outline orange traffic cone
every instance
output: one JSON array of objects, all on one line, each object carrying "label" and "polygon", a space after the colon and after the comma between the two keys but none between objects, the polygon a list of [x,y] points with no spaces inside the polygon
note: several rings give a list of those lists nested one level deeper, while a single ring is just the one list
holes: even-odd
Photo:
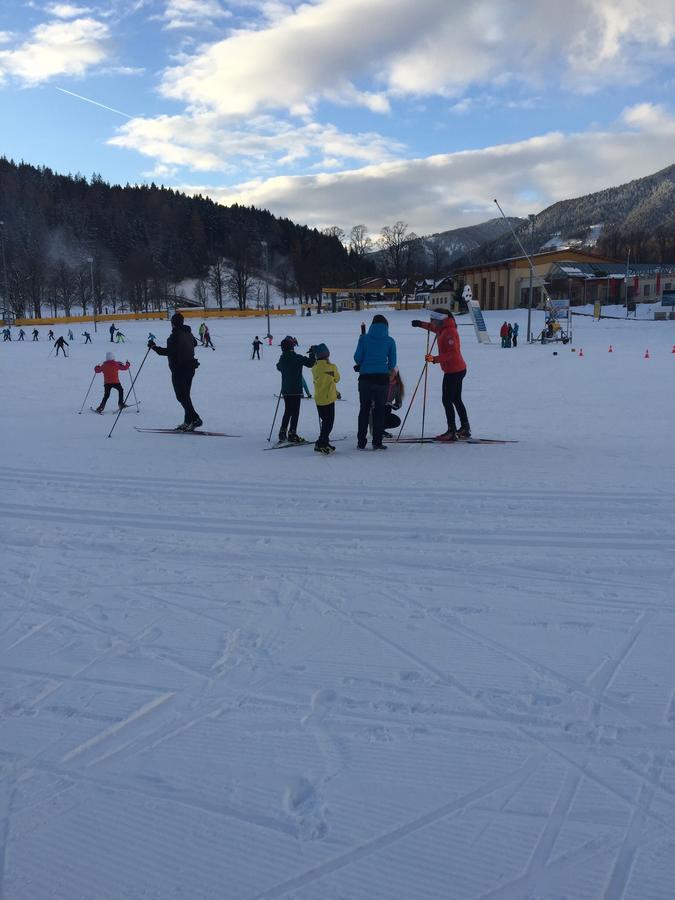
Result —
[{"label": "orange traffic cone", "polygon": [[645,351],[644,357],[645,359],[649,359],[650,357],[649,351],[647,348]]},{"label": "orange traffic cone", "polygon": [[611,353],[613,352],[613,348],[611,344],[610,343],[608,350],[609,353]]},{"label": "orange traffic cone", "polygon": [[580,348],[578,355],[579,359],[580,358],[584,356],[583,349],[584,348]]}]

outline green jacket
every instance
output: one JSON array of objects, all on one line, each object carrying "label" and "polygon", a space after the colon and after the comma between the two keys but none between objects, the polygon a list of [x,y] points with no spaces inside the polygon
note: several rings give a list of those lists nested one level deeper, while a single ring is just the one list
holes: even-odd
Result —
[{"label": "green jacket", "polygon": [[302,383],[302,367],[312,368],[315,362],[315,358],[311,353],[306,357],[296,353],[292,350],[283,350],[281,356],[275,367],[281,372],[282,379],[281,388],[281,395],[295,395],[302,396],[303,392]]}]

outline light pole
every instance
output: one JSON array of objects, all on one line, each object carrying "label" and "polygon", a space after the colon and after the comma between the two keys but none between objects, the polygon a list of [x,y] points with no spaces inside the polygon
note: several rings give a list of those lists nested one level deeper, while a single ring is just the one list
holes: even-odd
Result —
[{"label": "light pole", "polygon": [[266,276],[265,281],[265,302],[267,326],[267,338],[271,337],[270,322],[269,291],[269,265],[268,246],[267,241],[263,240],[261,242],[264,251],[265,269]]},{"label": "light pole", "polygon": [[93,313],[94,327],[96,333],[97,331],[96,306],[94,286],[93,263],[93,257],[88,257],[87,260],[90,266],[91,292]]},{"label": "light pole", "polygon": [[628,318],[629,308],[629,303],[628,298],[629,288],[628,284],[629,280],[629,268],[630,252],[630,248],[628,248],[626,261],[624,282],[625,284],[625,317]]},{"label": "light pole", "polygon": [[8,283],[6,262],[4,234],[5,230],[5,225],[4,221],[0,220],[0,242],[2,258],[4,286],[3,291],[3,320],[6,326],[8,323]]},{"label": "light pole", "polygon": [[[531,319],[533,299],[533,271],[534,267],[532,262],[530,259],[529,297],[528,298],[528,315],[527,326],[528,342],[532,342],[531,325]],[[531,228],[530,233],[530,253],[533,254],[534,240],[534,225],[536,217],[534,214],[529,214],[528,218],[529,218]]]}]

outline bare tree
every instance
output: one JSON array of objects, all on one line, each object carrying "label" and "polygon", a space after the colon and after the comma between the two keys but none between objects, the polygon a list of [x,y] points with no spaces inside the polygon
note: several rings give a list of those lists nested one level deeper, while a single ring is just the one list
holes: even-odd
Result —
[{"label": "bare tree", "polygon": [[431,274],[435,285],[443,277],[447,274],[447,270],[449,263],[449,256],[446,248],[439,241],[434,241],[431,245]]},{"label": "bare tree", "polygon": [[244,310],[247,306],[247,301],[255,279],[255,259],[253,249],[254,245],[249,235],[242,230],[232,242],[230,259],[232,268],[230,273],[225,280],[225,286],[227,291],[237,302],[239,309]]},{"label": "bare tree", "polygon": [[412,232],[408,233],[408,225],[400,220],[390,226],[382,227],[379,243],[379,247],[384,256],[386,270],[396,282],[399,292],[402,293],[402,286],[407,274],[410,260],[417,245],[418,239],[417,235]]},{"label": "bare tree", "polygon": [[223,258],[218,258],[212,265],[208,274],[208,283],[216,299],[219,309],[223,309],[223,295],[225,287],[226,273]]},{"label": "bare tree", "polygon": [[208,300],[208,285],[206,279],[198,279],[195,283],[193,290],[193,296],[196,302],[198,302],[201,306],[206,307]]},{"label": "bare tree", "polygon": [[365,225],[361,224],[352,227],[349,238],[349,248],[356,281],[356,286],[360,287],[361,274],[365,257],[369,253],[373,251],[373,242]]}]

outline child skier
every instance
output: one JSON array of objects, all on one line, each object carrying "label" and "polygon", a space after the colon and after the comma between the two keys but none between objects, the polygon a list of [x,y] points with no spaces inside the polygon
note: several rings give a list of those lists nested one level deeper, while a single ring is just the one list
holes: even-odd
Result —
[{"label": "child skier", "polygon": [[20,341],[24,341],[25,335],[26,333],[23,328],[20,328],[19,332],[19,336],[18,340]]},{"label": "child skier", "polygon": [[394,436],[388,431],[401,425],[401,418],[394,413],[402,407],[405,392],[404,385],[397,367],[390,374],[389,388],[387,397],[383,437],[390,439]]},{"label": "child skier", "polygon": [[202,336],[202,343],[205,348],[210,348],[215,351],[215,347],[212,342],[208,326],[204,325],[204,330]]},{"label": "child skier", "polygon": [[32,331],[32,338],[33,342],[35,342],[39,340],[39,333],[36,327]]},{"label": "child skier", "polygon": [[118,392],[118,408],[121,409],[125,408],[123,389],[120,383],[119,372],[128,370],[130,366],[128,359],[124,364],[116,360],[112,352],[107,352],[105,362],[95,366],[95,373],[100,374],[102,373],[104,378],[104,395],[101,402],[95,411],[101,414],[102,413],[113,388]]},{"label": "child skier", "polygon": [[251,358],[252,360],[257,358],[259,360],[261,359],[260,354],[260,349],[263,345],[258,336],[256,335],[254,340],[252,343],[253,350]]},{"label": "child skier", "polygon": [[88,343],[92,343],[92,341],[91,336],[89,332],[86,331],[82,333],[82,335],[85,339],[84,343],[86,344]]},{"label": "child skier", "polygon": [[72,331],[72,329],[68,329],[68,340],[72,342],[74,339],[74,335]]},{"label": "child skier", "polygon": [[49,329],[48,334],[48,340],[51,341],[49,342],[54,341],[55,337],[54,333],[52,329]]},{"label": "child skier", "polygon": [[335,447],[329,442],[330,434],[333,427],[335,415],[335,403],[337,399],[336,383],[340,381],[340,375],[336,365],[329,361],[329,350],[324,343],[310,348],[310,352],[317,359],[312,369],[312,374],[314,386],[314,396],[320,423],[320,434],[315,444],[314,451],[329,454],[335,451]]},{"label": "child skier", "polygon": [[57,358],[60,350],[62,351],[64,357],[68,356],[67,355],[65,349],[66,346],[69,346],[68,342],[66,342],[63,336],[59,336],[56,340],[54,345],[56,352],[56,356]]},{"label": "child skier", "polygon": [[311,348],[307,357],[295,353],[296,339],[287,335],[281,342],[282,354],[276,366],[282,375],[281,394],[284,399],[284,410],[279,435],[279,442],[302,443],[306,441],[297,435],[297,429],[302,393],[302,367],[312,368],[315,362],[315,358]]},{"label": "child skier", "polygon": [[116,341],[119,345],[119,343],[124,343],[125,341],[125,337],[122,331],[118,329],[117,330],[116,337]]}]

